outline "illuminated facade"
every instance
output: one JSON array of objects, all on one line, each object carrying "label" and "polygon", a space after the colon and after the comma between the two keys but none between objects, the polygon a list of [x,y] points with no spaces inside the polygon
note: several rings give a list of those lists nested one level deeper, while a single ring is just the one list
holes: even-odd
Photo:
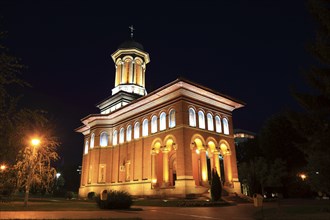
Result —
[{"label": "illuminated facade", "polygon": [[111,55],[115,64],[115,86],[112,90],[112,96],[97,105],[100,110],[100,114],[92,114],[82,119],[83,125],[75,130],[84,135],[84,146],[82,164],[81,182],[79,192],[79,197],[87,197],[89,192],[101,193],[105,190],[124,190],[135,196],[141,196],[160,197],[165,195],[169,196],[184,197],[188,195],[201,195],[209,192],[211,176],[211,170],[215,169],[221,177],[225,189],[230,192],[241,193],[240,184],[238,178],[232,120],[232,110],[245,106],[242,102],[185,79],[180,78],[148,94],[145,88],[145,78],[146,66],[150,60],[149,54],[145,52],[141,44],[131,40],[122,44],[117,51]]}]

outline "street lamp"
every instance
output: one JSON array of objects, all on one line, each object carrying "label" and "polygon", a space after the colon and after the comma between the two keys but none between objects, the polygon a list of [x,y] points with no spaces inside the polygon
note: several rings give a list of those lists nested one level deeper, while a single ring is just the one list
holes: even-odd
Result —
[{"label": "street lamp", "polygon": [[34,138],[31,140],[31,143],[33,147],[37,147],[40,143],[41,142],[40,139]]},{"label": "street lamp", "polygon": [[27,175],[27,180],[25,186],[25,191],[24,206],[27,207],[29,192],[33,177],[33,171],[35,168],[37,162],[36,159],[36,147],[38,147],[39,146],[41,142],[40,139],[36,138],[34,138],[31,140],[31,144],[33,148],[32,154],[29,159],[29,164],[30,164]]},{"label": "street lamp", "polygon": [[56,179],[58,179],[61,175],[61,173],[56,173]]},{"label": "street lamp", "polygon": [[7,167],[5,164],[2,164],[1,166],[0,164],[0,169],[2,173]]}]

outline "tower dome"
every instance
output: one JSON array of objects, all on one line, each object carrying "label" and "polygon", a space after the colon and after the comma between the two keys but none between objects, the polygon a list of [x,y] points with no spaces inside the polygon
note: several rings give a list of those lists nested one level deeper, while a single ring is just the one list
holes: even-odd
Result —
[{"label": "tower dome", "polygon": [[134,48],[139,49],[139,50],[144,51],[144,49],[143,45],[139,43],[132,39],[130,39],[126,41],[119,45],[118,49],[130,49]]}]

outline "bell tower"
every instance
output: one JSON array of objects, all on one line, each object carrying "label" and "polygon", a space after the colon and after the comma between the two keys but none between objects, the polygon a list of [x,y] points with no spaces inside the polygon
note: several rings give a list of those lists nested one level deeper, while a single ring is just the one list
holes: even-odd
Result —
[{"label": "bell tower", "polygon": [[117,109],[142,96],[148,95],[145,86],[145,78],[146,66],[150,61],[149,54],[144,51],[144,47],[133,39],[133,33],[134,29],[133,26],[130,26],[131,34],[131,38],[120,45],[118,48],[111,56],[115,64],[115,84],[112,90],[112,96],[96,106],[101,110],[101,114],[106,114],[111,112]]},{"label": "bell tower", "polygon": [[147,94],[145,87],[145,76],[146,66],[150,61],[149,54],[145,52],[143,46],[139,43],[133,40],[133,33],[134,29],[133,26],[130,26],[131,32],[131,39],[122,43],[116,51],[112,54],[112,58],[115,64],[116,73],[115,76],[115,86],[112,90],[112,96],[120,91],[125,91],[131,93],[138,94],[143,96]]}]

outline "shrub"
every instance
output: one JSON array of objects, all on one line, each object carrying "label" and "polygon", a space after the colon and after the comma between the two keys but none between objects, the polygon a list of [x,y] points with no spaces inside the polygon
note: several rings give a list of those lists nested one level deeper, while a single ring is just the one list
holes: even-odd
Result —
[{"label": "shrub", "polygon": [[213,201],[217,201],[220,200],[222,191],[222,187],[219,176],[216,170],[214,169],[212,170],[212,174],[211,191],[211,197]]},{"label": "shrub", "polygon": [[93,200],[95,197],[95,192],[89,192],[87,196],[87,197],[89,200]]},{"label": "shrub", "polygon": [[71,200],[73,198],[74,194],[72,191],[67,191],[65,196],[67,200],[68,199]]},{"label": "shrub", "polygon": [[101,209],[129,209],[133,202],[131,195],[127,192],[125,191],[121,191],[111,190],[107,193],[107,197],[103,200],[101,199],[101,195],[99,195],[96,197],[96,201],[98,205]]}]

